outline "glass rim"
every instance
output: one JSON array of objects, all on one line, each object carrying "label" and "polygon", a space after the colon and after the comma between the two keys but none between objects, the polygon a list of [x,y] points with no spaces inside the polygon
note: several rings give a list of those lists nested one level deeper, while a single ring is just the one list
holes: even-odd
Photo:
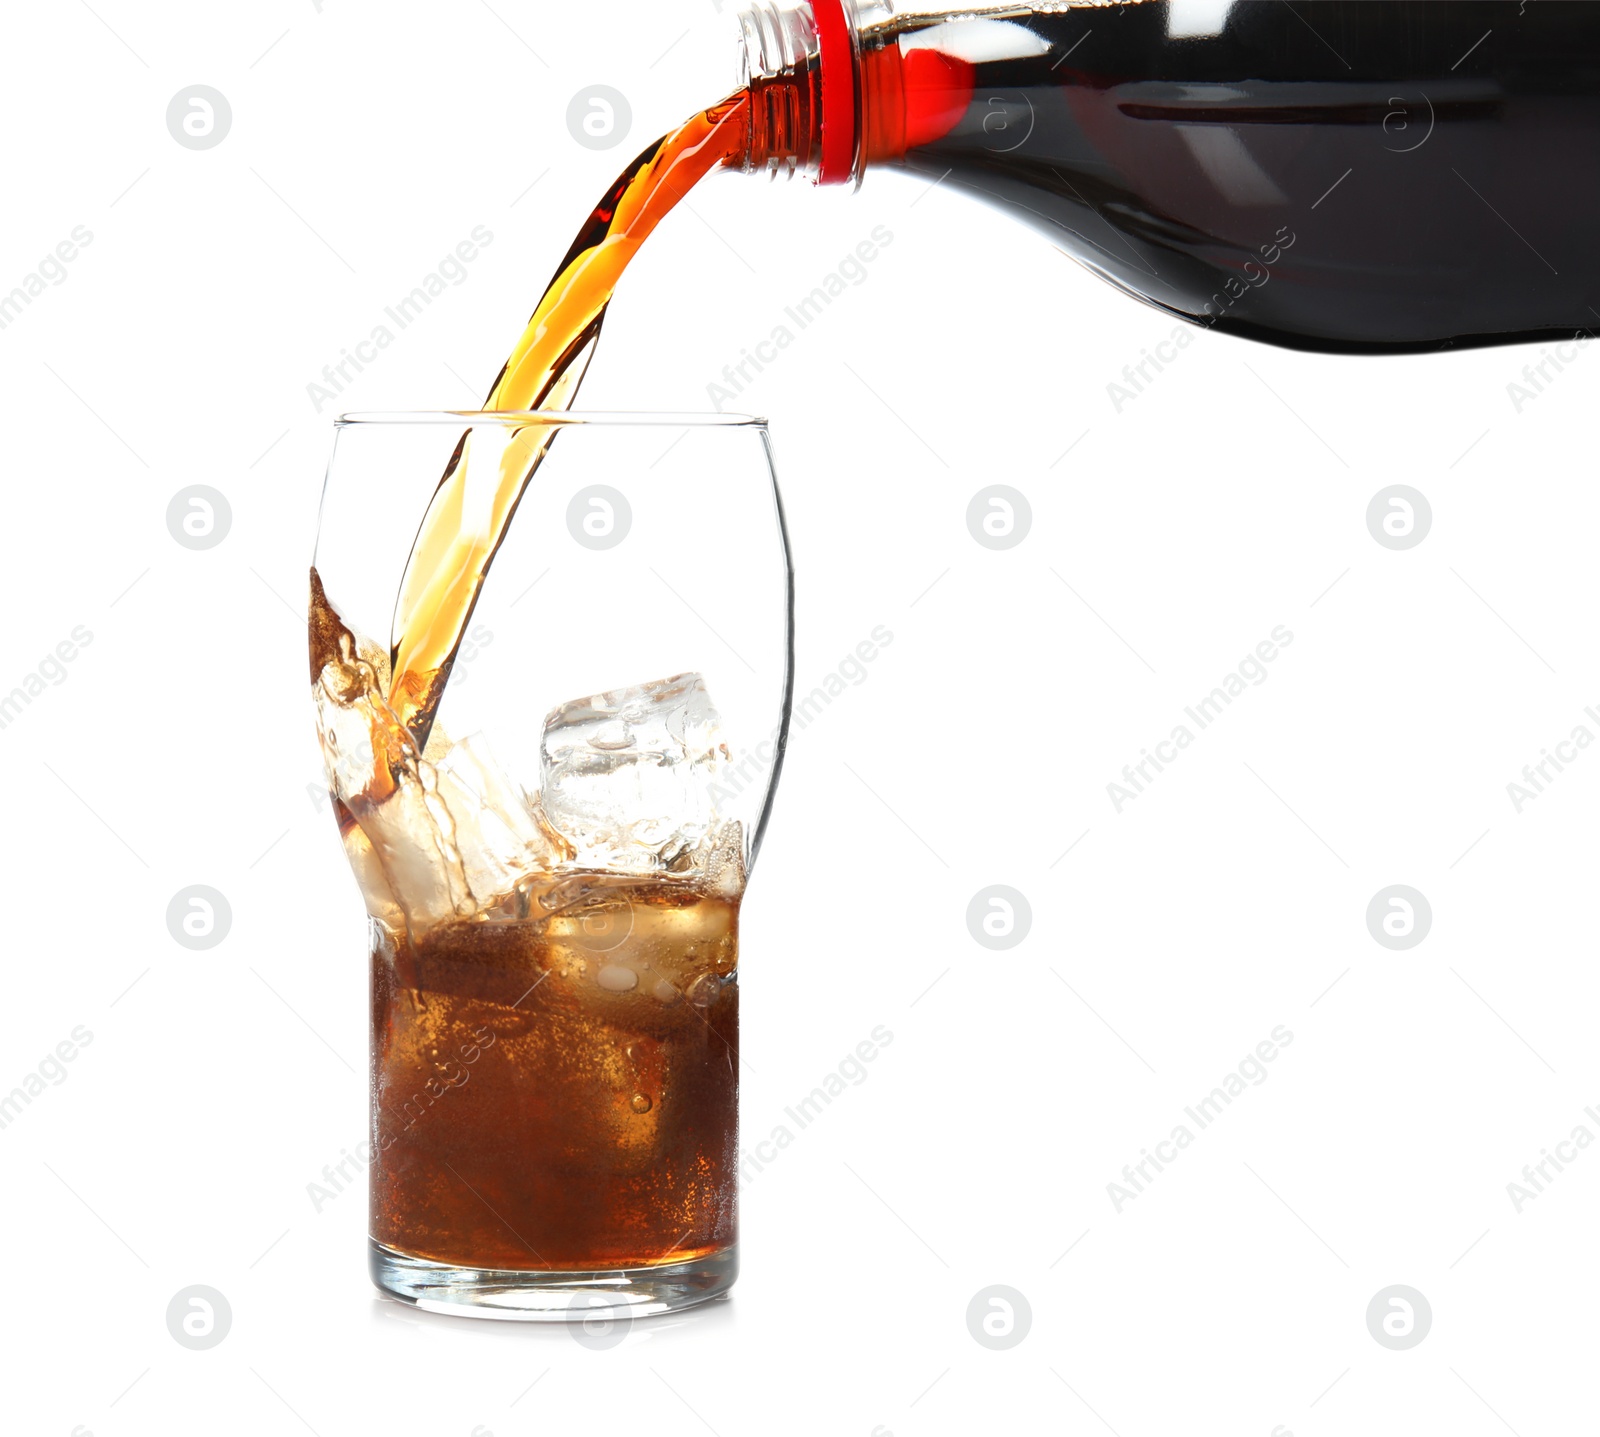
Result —
[{"label": "glass rim", "polygon": [[729,427],[767,428],[767,418],[736,413],[708,412],[489,410],[441,410],[433,411],[352,412],[339,415],[334,421],[335,428],[374,425],[502,425],[522,428],[537,424],[559,427],[654,427],[658,428]]}]

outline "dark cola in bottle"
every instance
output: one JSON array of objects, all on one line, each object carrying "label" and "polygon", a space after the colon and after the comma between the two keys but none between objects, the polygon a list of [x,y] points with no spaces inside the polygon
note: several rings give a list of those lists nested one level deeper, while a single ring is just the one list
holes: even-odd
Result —
[{"label": "dark cola in bottle", "polygon": [[817,1],[789,8],[759,6],[742,16],[752,112],[750,163],[804,170],[821,183],[858,182],[877,166],[895,166],[975,196],[1039,228],[1060,248],[1120,289],[1175,315],[1250,338],[1312,349],[1404,351],[1572,335],[1600,322],[1600,5],[1582,0],[1181,0],[966,7]]}]

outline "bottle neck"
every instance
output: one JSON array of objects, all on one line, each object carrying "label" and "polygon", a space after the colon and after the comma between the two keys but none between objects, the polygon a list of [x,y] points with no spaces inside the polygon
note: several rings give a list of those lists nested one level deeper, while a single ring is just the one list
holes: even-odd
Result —
[{"label": "bottle neck", "polygon": [[[859,184],[868,167],[903,160],[908,150],[940,138],[962,120],[972,99],[974,66],[925,38],[931,27],[972,13],[950,5],[896,18],[891,0],[805,0],[795,5],[758,4],[741,14],[744,82],[751,114],[744,170],[790,176],[800,172],[819,184]],[[901,50],[901,32],[924,32],[924,43]]]},{"label": "bottle neck", "polygon": [[819,184],[859,183],[872,148],[863,141],[870,131],[868,110],[871,97],[864,40],[872,23],[889,14],[889,6],[870,0],[805,0],[797,5],[758,4],[742,13],[743,76],[750,107],[750,136],[744,169],[789,177],[799,172]]},{"label": "bottle neck", "polygon": [[743,169],[788,178],[799,172],[817,180],[821,161],[821,62],[812,4],[790,7],[761,3],[739,14],[743,50],[741,82],[749,109],[749,140]]}]

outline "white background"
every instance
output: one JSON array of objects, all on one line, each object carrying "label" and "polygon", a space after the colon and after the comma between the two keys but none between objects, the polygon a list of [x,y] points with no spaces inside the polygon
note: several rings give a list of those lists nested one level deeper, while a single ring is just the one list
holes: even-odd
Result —
[{"label": "white background", "polygon": [[[93,1040],[0,1134],[9,1253],[2,1425],[18,1433],[529,1433],[617,1426],[663,1434],[1272,1433],[1559,1432],[1591,1424],[1600,1153],[1585,1151],[1518,1213],[1506,1187],[1600,1103],[1592,872],[1600,758],[1591,748],[1518,814],[1505,787],[1600,704],[1592,631],[1593,380],[1587,355],[1519,413],[1507,393],[1538,346],[1380,360],[1302,355],[1205,334],[1120,414],[1106,386],[1172,328],[1005,219],[945,189],[874,173],[860,195],[718,177],[664,226],[623,288],[583,398],[586,408],[708,408],[707,386],[879,224],[893,243],[738,403],[772,418],[798,563],[803,690],[884,624],[894,642],[794,745],[744,927],[745,1140],[762,1137],[878,1024],[894,1036],[871,1070],[744,1191],[743,1274],[732,1300],[591,1352],[563,1331],[427,1317],[377,1299],[364,1275],[364,1197],[354,1188],[315,1211],[307,1186],[364,1135],[364,916],[325,809],[306,685],[302,592],[335,412],[472,405],[482,394],[578,221],[626,157],[734,75],[710,1],[202,4],[13,6],[6,19],[7,222],[0,238],[0,291],[83,224],[94,239],[1,337],[8,511],[0,689],[10,690],[80,624],[94,639],[1,735],[9,914],[0,1092],[18,1084],[80,1024]],[[320,414],[306,388],[478,224],[494,239],[449,292]],[[1106,787],[1279,624],[1294,640],[1215,725],[1119,814]],[[1107,1188],[1279,1024],[1294,1040],[1250,1089],[1119,1213]],[[585,84],[611,83],[633,102],[629,144],[595,154],[568,137],[567,101]],[[1024,943],[996,953],[968,936],[967,901],[990,883],[1026,893],[1034,919]],[[165,129],[168,100],[198,82],[228,96],[233,128],[214,150],[185,150]],[[226,541],[194,553],[168,536],[167,502],[195,482],[221,489],[233,509]],[[1368,934],[1368,900],[1393,883],[1419,888],[1434,913],[1425,942],[1392,952]],[[1391,1352],[1367,1332],[1368,1300],[1394,1283],[1426,1294],[1433,1326],[1420,1346]],[[1029,497],[1032,532],[1006,553],[968,537],[967,502],[991,482]],[[1397,481],[1429,496],[1433,530],[1405,553],[1368,535],[1368,500]],[[1020,1345],[992,1352],[968,1335],[968,1301],[994,1283],[1025,1294],[1033,1322]],[[191,883],[228,896],[232,931],[204,953],[169,938],[166,904]],[[199,1353],[168,1336],[167,1302],[192,1283],[226,1294],[232,1330]]]}]

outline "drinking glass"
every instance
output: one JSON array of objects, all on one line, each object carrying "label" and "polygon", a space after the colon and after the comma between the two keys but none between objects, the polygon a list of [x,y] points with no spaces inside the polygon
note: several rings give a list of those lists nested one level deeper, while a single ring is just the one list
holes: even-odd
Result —
[{"label": "drinking glass", "polygon": [[[590,1320],[597,1305],[640,1315],[680,1309],[724,1294],[737,1273],[738,928],[740,900],[766,824],[788,732],[794,583],[766,424],[743,416],[448,412],[346,416],[337,423],[312,568],[312,694],[339,829],[368,910],[372,990],[370,1268],[380,1290],[426,1309],[510,1318]],[[491,552],[438,702],[421,722],[396,694],[397,597],[416,545],[408,582],[457,590]],[[483,526],[484,499],[513,467],[534,468],[502,536]],[[443,505],[463,540],[433,574],[418,523]]]}]

